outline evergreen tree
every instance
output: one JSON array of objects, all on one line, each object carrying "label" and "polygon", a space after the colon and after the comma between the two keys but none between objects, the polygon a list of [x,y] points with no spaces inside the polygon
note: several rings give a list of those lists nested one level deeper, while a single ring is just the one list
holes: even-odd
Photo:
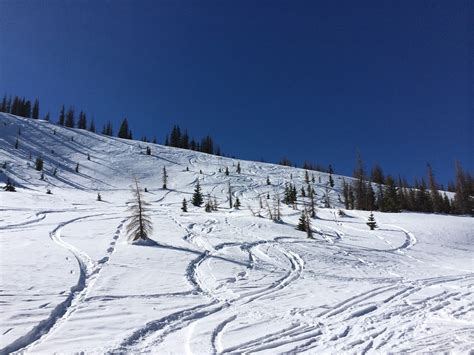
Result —
[{"label": "evergreen tree", "polygon": [[303,187],[301,187],[301,195],[302,197],[306,197],[306,193]]},{"label": "evergreen tree", "polygon": [[307,229],[307,213],[304,211],[302,211],[299,220],[298,224],[296,228],[298,230],[302,231],[306,231]]},{"label": "evergreen tree", "polygon": [[344,201],[345,209],[350,209],[350,205],[349,190],[350,187],[349,184],[348,185],[344,179],[343,182],[343,197]]},{"label": "evergreen tree", "polygon": [[385,180],[383,172],[381,167],[377,164],[375,164],[372,169],[371,174],[371,181],[379,185],[383,185],[385,182]]},{"label": "evergreen tree", "polygon": [[451,201],[447,195],[448,194],[444,193],[443,198],[443,213],[444,213],[448,214],[452,212]]},{"label": "evergreen tree", "polygon": [[130,132],[128,123],[127,118],[124,118],[119,129],[118,133],[118,137],[121,138],[127,139],[131,139],[131,132]]},{"label": "evergreen tree", "polygon": [[104,125],[102,130],[102,134],[109,136],[113,136],[113,129],[112,124],[109,120],[106,125]]},{"label": "evergreen tree", "polygon": [[38,171],[42,171],[43,169],[44,162],[42,158],[43,157],[37,157],[35,163],[35,169]]},{"label": "evergreen tree", "polygon": [[181,209],[183,212],[187,212],[188,211],[187,208],[187,202],[185,198],[184,198],[182,202],[182,206]]},{"label": "evergreen tree", "polygon": [[11,192],[16,192],[16,189],[11,182],[10,178],[7,178],[6,185],[2,188],[6,191]]},{"label": "evergreen tree", "polygon": [[87,129],[87,121],[85,113],[82,110],[79,115],[79,117],[77,127],[80,129]]},{"label": "evergreen tree", "polygon": [[50,120],[50,114],[48,111],[47,113],[44,117],[43,120],[48,121]]},{"label": "evergreen tree", "polygon": [[353,174],[353,176],[356,180],[353,185],[353,188],[355,196],[356,208],[360,210],[364,210],[367,209],[366,203],[367,201],[366,197],[367,191],[366,187],[367,187],[365,180],[365,174],[362,159],[360,155],[358,155],[357,164]]},{"label": "evergreen tree", "polygon": [[240,201],[238,197],[237,196],[234,204],[234,208],[237,209],[238,209],[242,206],[241,205]]},{"label": "evergreen tree", "polygon": [[460,163],[461,162],[456,162],[456,180],[455,185],[454,208],[455,212],[459,214],[474,214],[474,202],[473,179],[469,174],[465,173]]},{"label": "evergreen tree", "polygon": [[305,180],[306,184],[309,184],[309,180],[310,182],[309,177],[309,173],[306,169],[305,172]]},{"label": "evergreen tree", "polygon": [[205,211],[208,212],[212,212],[213,210],[212,201],[210,195],[208,194],[207,200],[205,206]]},{"label": "evergreen tree", "polygon": [[94,133],[96,132],[96,128],[94,120],[94,118],[92,118],[90,122],[90,124],[88,129],[89,131]]},{"label": "evergreen tree", "polygon": [[195,187],[194,193],[192,197],[192,204],[195,206],[199,207],[202,205],[203,201],[203,197],[201,192],[201,188],[198,180]]},{"label": "evergreen tree", "polygon": [[32,118],[35,119],[39,119],[39,103],[38,99],[35,99],[32,111]]},{"label": "evergreen tree", "polygon": [[165,191],[167,188],[168,175],[167,173],[165,165],[163,168],[162,179],[163,183],[162,187]]},{"label": "evergreen tree", "polygon": [[127,233],[131,241],[144,240],[148,239],[149,234],[151,234],[153,228],[151,220],[148,215],[148,210],[147,208],[150,204],[145,201],[142,196],[140,190],[138,183],[138,180],[135,179],[135,185],[132,189],[133,197],[131,201],[129,201],[129,210],[131,214],[128,218]]},{"label": "evergreen tree", "polygon": [[381,211],[388,212],[399,212],[400,210],[399,204],[397,187],[396,187],[394,179],[389,175],[388,175],[385,181],[386,185],[384,194],[384,198],[382,206],[383,206],[383,210]]},{"label": "evergreen tree", "polygon": [[2,102],[0,106],[0,111],[3,112],[8,112],[7,109],[7,95],[5,94],[3,98]]},{"label": "evergreen tree", "polygon": [[335,184],[331,173],[329,173],[329,183],[330,187],[334,187],[334,183]]},{"label": "evergreen tree", "polygon": [[240,162],[238,162],[237,165],[236,172],[240,174],[241,173],[241,169]]},{"label": "evergreen tree", "polygon": [[368,218],[368,220],[366,224],[369,226],[370,230],[373,230],[378,227],[377,226],[375,219],[375,218],[372,212],[371,212]]},{"label": "evergreen tree", "polygon": [[29,118],[31,118],[31,104],[29,100],[26,100],[26,102],[24,98],[23,99],[22,111],[21,116]]},{"label": "evergreen tree", "polygon": [[65,108],[63,104],[59,115],[58,124],[62,126],[64,126],[65,122]]},{"label": "evergreen tree", "polygon": [[66,115],[65,126],[71,128],[72,128],[75,126],[74,109],[71,107],[70,106]]},{"label": "evergreen tree", "polygon": [[428,179],[430,190],[432,205],[433,212],[438,213],[442,212],[443,210],[443,199],[441,195],[438,190],[438,186],[437,186],[432,168],[430,164],[427,165],[428,173]]}]

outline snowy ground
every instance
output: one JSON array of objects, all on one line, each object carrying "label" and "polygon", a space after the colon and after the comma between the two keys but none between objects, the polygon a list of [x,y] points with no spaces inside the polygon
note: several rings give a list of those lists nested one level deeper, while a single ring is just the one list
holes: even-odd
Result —
[{"label": "snowy ground", "polygon": [[[314,240],[294,229],[301,212],[285,206],[281,225],[251,214],[259,210],[259,196],[272,195],[291,180],[300,188],[304,182],[304,170],[267,164],[241,161],[242,175],[235,172],[236,160],[150,144],[152,156],[144,155],[146,144],[57,127],[45,122],[23,119],[0,113],[0,163],[8,162],[0,177],[4,181],[7,175],[19,186],[16,193],[0,192],[0,354],[23,349],[31,353],[121,352],[190,353],[256,352],[277,353],[448,351],[468,352],[474,350],[474,222],[473,218],[410,213],[388,214],[374,213],[380,229],[370,232],[365,224],[367,212],[347,211],[347,217],[339,217],[335,209],[318,208],[318,219],[313,221]],[[140,246],[127,244],[125,232],[126,204],[133,175],[150,191],[143,194],[151,204],[151,214],[155,229],[152,244]],[[205,194],[210,193],[218,199],[219,211],[209,213],[191,206],[186,214],[180,208],[183,197],[190,198],[197,178],[201,183]],[[323,200],[328,179],[327,174],[315,173],[317,197]],[[227,195],[228,180],[243,206],[240,210],[229,209]],[[34,160],[40,153],[45,159],[45,180],[34,168]],[[336,207],[342,177],[336,176],[336,187],[329,192],[332,204]],[[165,165],[169,174],[168,190],[161,190],[161,172]],[[228,166],[230,177],[218,171]],[[97,191],[101,191],[103,202],[96,201]],[[18,136],[20,149],[13,149]],[[266,185],[267,174],[272,182],[271,186]],[[79,161],[79,174],[74,170]]]}]

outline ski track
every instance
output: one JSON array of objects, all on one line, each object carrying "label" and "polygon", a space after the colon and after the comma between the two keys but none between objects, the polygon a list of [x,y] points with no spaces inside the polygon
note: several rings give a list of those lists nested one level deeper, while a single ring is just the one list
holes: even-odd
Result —
[{"label": "ski track", "polygon": [[[298,254],[283,248],[281,244],[272,240],[260,240],[250,243],[223,243],[215,246],[213,250],[206,250],[189,263],[186,272],[186,277],[197,293],[201,294],[211,299],[211,303],[201,305],[180,311],[154,321],[149,322],[142,327],[137,329],[129,336],[122,341],[118,348],[111,352],[139,352],[146,351],[164,341],[167,336],[179,330],[189,326],[193,323],[218,313],[230,314],[225,321],[217,324],[211,333],[209,343],[214,352],[223,347],[220,341],[224,327],[236,319],[239,308],[252,302],[274,293],[287,287],[301,276],[304,266],[304,262]],[[251,249],[265,244],[270,245],[281,253],[288,261],[290,268],[283,277],[258,290],[243,294],[234,299],[222,300],[205,287],[198,274],[199,269],[202,264],[217,253],[229,248],[237,247],[250,253]],[[185,240],[193,242],[196,236],[193,231],[197,225],[193,224],[189,227],[185,226],[174,217],[170,216],[172,220],[187,232]],[[211,234],[218,220],[209,220],[199,225],[206,235]],[[188,236],[194,234],[194,239]],[[191,344],[185,344],[189,348]]]},{"label": "ski track", "polygon": [[61,237],[61,232],[64,227],[78,221],[103,216],[108,214],[100,213],[75,218],[61,223],[49,233],[50,237],[55,243],[71,252],[76,259],[80,270],[79,278],[77,282],[71,289],[65,300],[57,305],[46,319],[42,320],[27,333],[16,340],[4,348],[0,350],[0,354],[6,354],[19,351],[25,352],[30,350],[43,341],[48,335],[52,333],[75,312],[84,301],[86,297],[96,280],[103,266],[107,264],[111,255],[115,250],[115,241],[119,238],[125,219],[118,226],[110,246],[105,255],[101,260],[95,262],[84,252],[63,240]]}]

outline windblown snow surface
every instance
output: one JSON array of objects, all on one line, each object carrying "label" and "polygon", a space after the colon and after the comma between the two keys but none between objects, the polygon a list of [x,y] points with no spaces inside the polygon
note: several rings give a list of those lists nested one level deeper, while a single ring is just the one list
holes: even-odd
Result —
[{"label": "windblown snow surface", "polygon": [[[252,215],[259,212],[259,199],[282,191],[285,183],[292,181],[300,188],[304,183],[304,170],[241,160],[242,174],[235,173],[238,160],[94,134],[82,130],[62,128],[46,122],[0,114],[0,164],[7,162],[0,176],[3,183],[9,176],[17,187],[17,193],[0,191],[0,352],[65,353],[143,352],[184,354],[235,353],[357,353],[450,351],[469,352],[474,348],[474,218],[414,213],[374,213],[379,229],[370,232],[366,224],[367,212],[350,210],[344,218],[336,214],[342,178],[335,175],[336,186],[328,191],[333,208],[322,208],[328,180],[327,174],[315,172],[315,187],[318,198],[318,218],[312,221],[314,240],[295,229],[302,206],[302,197],[297,211],[284,205],[280,224]],[[126,239],[126,209],[133,175],[139,179],[150,208],[154,229],[151,242],[144,245],[129,245]],[[198,178],[205,193],[216,197],[220,210],[210,213],[189,204],[189,213],[181,212],[181,200],[190,198]],[[230,180],[234,196],[243,201],[241,210],[229,209],[227,185]],[[34,160],[41,155],[45,162],[44,181],[34,167]],[[161,189],[163,166],[169,173],[168,191]],[[144,154],[147,144],[152,150],[152,155]],[[217,171],[229,167],[230,175]],[[95,201],[99,190],[104,201]],[[19,149],[13,148],[18,137]],[[272,184],[266,185],[267,174]]]}]

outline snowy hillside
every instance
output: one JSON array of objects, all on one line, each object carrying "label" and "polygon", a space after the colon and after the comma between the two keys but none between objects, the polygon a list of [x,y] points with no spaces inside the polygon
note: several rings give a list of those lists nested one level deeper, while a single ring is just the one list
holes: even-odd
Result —
[{"label": "snowy hillside", "polygon": [[[292,181],[299,189],[304,186],[305,170],[240,160],[242,172],[236,173],[237,160],[184,150],[94,134],[83,130],[62,128],[49,123],[0,113],[0,179],[2,187],[8,176],[17,188],[17,192],[0,192],[0,354],[23,350],[34,353],[72,353],[135,352],[208,354],[229,352],[244,353],[279,353],[443,351],[470,352],[474,346],[474,218],[413,213],[374,213],[379,228],[371,232],[366,225],[368,212],[348,210],[343,218],[337,212],[342,177],[336,175],[334,188],[327,190],[328,174],[314,172],[318,207],[317,218],[312,221],[314,240],[295,229],[302,210],[282,205],[282,224],[271,221],[259,203],[273,205],[273,196],[283,192],[284,184]],[[154,230],[150,245],[129,245],[125,233],[128,200],[133,177],[138,178],[150,207]],[[190,204],[188,213],[180,211],[183,198],[190,199],[198,179],[205,195],[209,194],[218,201],[218,211],[207,212]],[[239,210],[229,208],[228,185],[230,181],[234,200],[237,196],[243,205]],[[44,158],[44,177],[34,168],[37,156]],[[168,190],[161,189],[163,166],[168,170]],[[332,208],[323,208],[327,191]],[[146,154],[146,146],[151,147],[151,155]],[[96,201],[99,191],[103,201]]]}]

